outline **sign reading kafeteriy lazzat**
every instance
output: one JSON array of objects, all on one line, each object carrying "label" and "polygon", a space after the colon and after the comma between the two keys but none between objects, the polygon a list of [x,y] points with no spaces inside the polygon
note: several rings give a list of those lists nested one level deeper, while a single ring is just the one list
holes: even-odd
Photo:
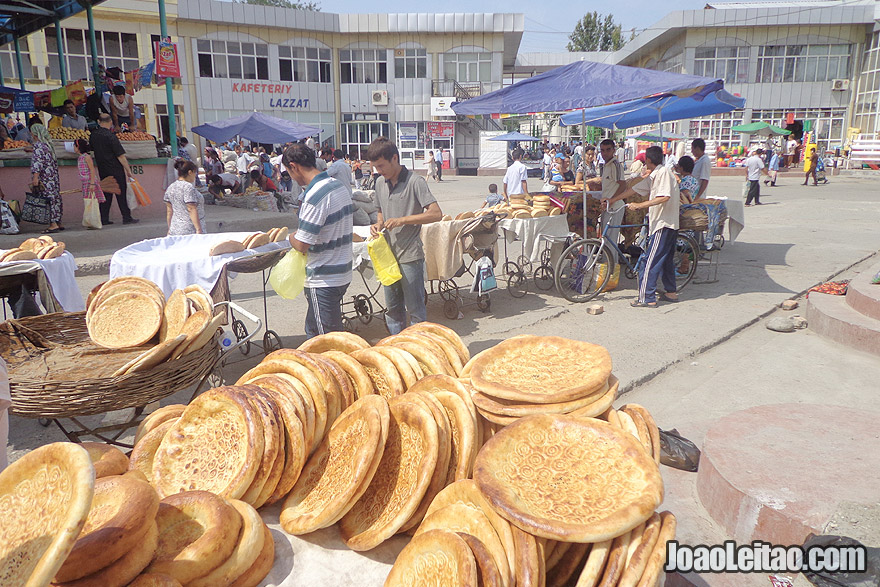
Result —
[{"label": "sign reading kafeteriy lazzat", "polygon": [[293,84],[256,83],[252,82],[242,82],[240,83],[233,83],[232,90],[234,92],[261,94],[270,94],[269,103],[269,108],[285,108],[308,109],[310,99],[298,97],[292,94],[294,88]]},{"label": "sign reading kafeteriy lazzat", "polygon": [[240,111],[285,111],[334,112],[334,98],[331,84],[254,80],[238,81],[240,80],[196,78],[198,105],[201,109]]}]

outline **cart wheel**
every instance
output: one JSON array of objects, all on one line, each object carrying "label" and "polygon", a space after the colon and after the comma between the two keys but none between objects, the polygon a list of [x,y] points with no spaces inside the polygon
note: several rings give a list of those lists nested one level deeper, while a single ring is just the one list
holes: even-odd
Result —
[{"label": "cart wheel", "polygon": [[481,294],[477,301],[477,306],[479,310],[485,313],[489,312],[491,307],[491,302],[489,294]]},{"label": "cart wheel", "polygon": [[637,279],[638,276],[634,268],[631,268],[627,266],[624,271],[624,274],[627,279]]},{"label": "cart wheel", "polygon": [[363,294],[359,294],[354,297],[353,303],[355,311],[359,320],[366,325],[372,320],[372,305],[368,297]]},{"label": "cart wheel", "polygon": [[[232,329],[238,343],[248,336],[248,332],[244,323],[241,320],[235,319],[232,324]],[[243,355],[248,355],[250,350],[250,341],[243,344],[239,349]]]},{"label": "cart wheel", "polygon": [[540,265],[534,273],[534,281],[537,288],[543,291],[548,291],[554,287],[554,277],[552,268],[548,265]]},{"label": "cart wheel", "polygon": [[457,296],[457,287],[452,280],[443,280],[438,283],[438,292],[441,298],[445,301],[454,300]]},{"label": "cart wheel", "polygon": [[282,345],[279,337],[276,332],[272,330],[265,331],[263,338],[263,346],[264,354],[268,355],[272,351],[281,349]]},{"label": "cart wheel", "polygon": [[529,258],[524,255],[520,255],[517,260],[517,263],[525,274],[531,273],[533,269],[533,265]]},{"label": "cart wheel", "polygon": [[354,333],[356,330],[355,324],[353,320],[347,317],[342,317],[342,326],[346,332]]},{"label": "cart wheel", "polygon": [[512,297],[519,298],[523,297],[526,293],[526,281],[525,272],[515,262],[509,261],[504,264],[503,268],[507,284],[507,288]]},{"label": "cart wheel", "polygon": [[444,304],[443,308],[444,316],[449,319],[457,319],[459,314],[459,304],[453,299],[448,299]]},{"label": "cart wheel", "polygon": [[540,257],[541,265],[551,266],[552,256],[551,251],[549,248],[542,251]]}]

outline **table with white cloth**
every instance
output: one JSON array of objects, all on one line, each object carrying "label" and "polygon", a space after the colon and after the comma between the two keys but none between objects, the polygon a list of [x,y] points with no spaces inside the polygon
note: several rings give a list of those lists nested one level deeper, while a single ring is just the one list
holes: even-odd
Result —
[{"label": "table with white cloth", "polygon": [[540,237],[544,235],[554,237],[565,237],[570,234],[568,220],[565,215],[558,215],[535,218],[510,218],[501,220],[499,226],[507,243],[518,241],[522,242],[522,254],[533,264],[538,266],[541,262],[541,254],[547,244]]},{"label": "table with white cloth", "polygon": [[719,196],[710,196],[706,199],[724,200],[727,209],[728,219],[728,240],[733,243],[744,228],[745,224],[744,209],[744,204],[741,198],[731,198]]},{"label": "table with white cloth", "polygon": [[76,263],[74,256],[66,250],[61,256],[51,259],[40,259],[0,263],[0,284],[19,278],[25,274],[32,274],[36,277],[39,299],[47,313],[63,312],[75,312],[85,310],[85,302],[75,279]]},{"label": "table with white cloth", "polygon": [[229,264],[268,253],[290,249],[291,244],[287,240],[236,253],[211,256],[210,251],[213,246],[225,241],[242,241],[254,232],[236,232],[171,236],[141,241],[119,250],[112,256],[110,266],[110,277],[129,276],[138,276],[154,282],[160,287],[167,297],[175,290],[191,285],[199,285],[212,294]]}]

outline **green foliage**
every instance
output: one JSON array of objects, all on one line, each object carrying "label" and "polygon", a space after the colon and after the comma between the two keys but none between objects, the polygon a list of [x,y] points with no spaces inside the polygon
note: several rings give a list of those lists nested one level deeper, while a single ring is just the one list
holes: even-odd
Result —
[{"label": "green foliage", "polygon": [[320,11],[320,7],[318,3],[313,1],[297,2],[290,0],[235,0],[236,2],[246,4],[258,5],[285,8],[301,10],[316,11]]},{"label": "green foliage", "polygon": [[609,14],[604,17],[597,12],[585,14],[577,23],[569,38],[567,50],[571,52],[598,51],[613,51],[621,48],[624,44],[621,25],[614,23],[613,16]]}]

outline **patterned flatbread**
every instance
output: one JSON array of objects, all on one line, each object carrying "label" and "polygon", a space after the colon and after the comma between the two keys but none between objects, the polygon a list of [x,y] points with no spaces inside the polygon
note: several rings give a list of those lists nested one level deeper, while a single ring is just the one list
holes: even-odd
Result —
[{"label": "patterned flatbread", "polygon": [[465,541],[454,532],[443,530],[434,530],[414,537],[398,556],[385,582],[385,587],[411,587],[415,585],[430,585],[434,587],[476,587],[478,583],[476,563],[472,552]]}]

